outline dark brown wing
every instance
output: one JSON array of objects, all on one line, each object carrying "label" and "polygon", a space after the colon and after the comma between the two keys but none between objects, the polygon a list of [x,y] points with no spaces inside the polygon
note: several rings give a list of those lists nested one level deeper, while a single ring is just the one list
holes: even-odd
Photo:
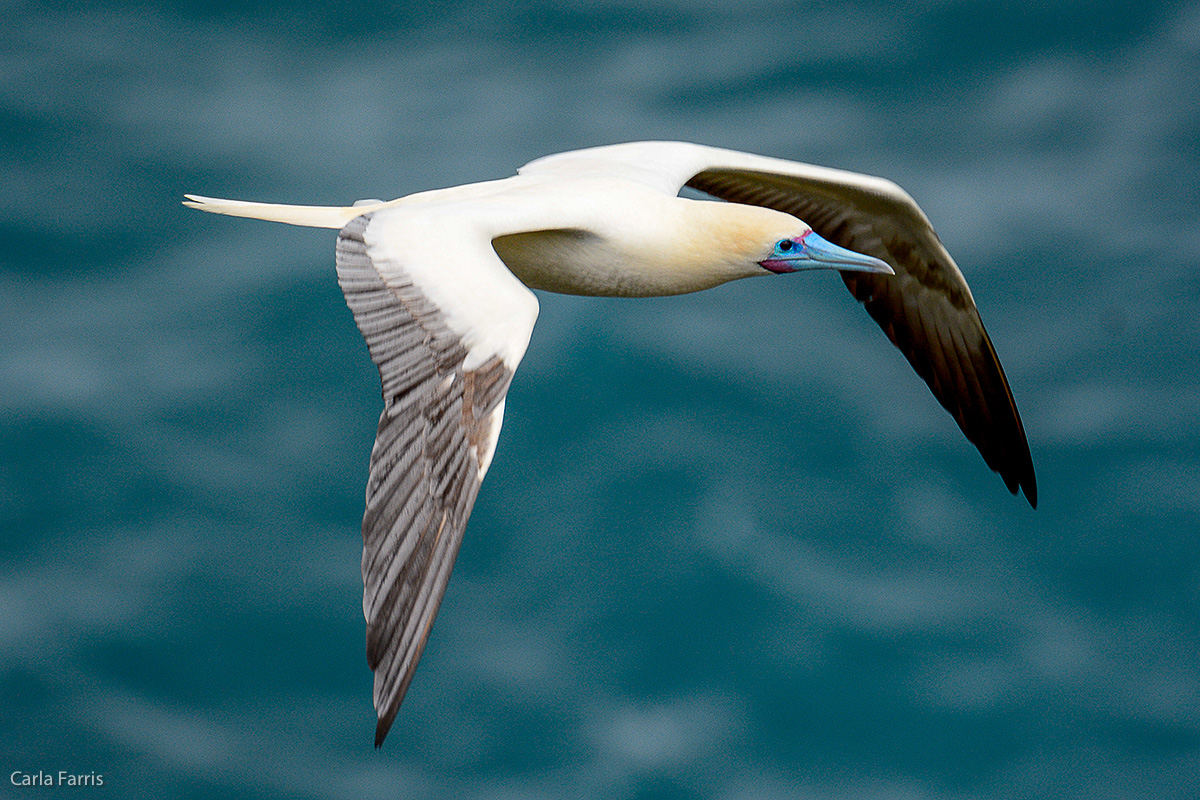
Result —
[{"label": "dark brown wing", "polygon": [[903,192],[880,192],[871,184],[856,185],[833,181],[821,176],[808,177],[742,169],[711,168],[694,175],[686,184],[720,199],[772,208],[801,218],[821,236],[838,245],[885,260],[897,273],[893,276],[854,272],[840,272],[849,290],[864,306],[979,450],[988,466],[1002,477],[1011,493],[1023,489],[1030,504],[1036,508],[1037,494],[1034,471],[1024,429],[1003,370],[962,275],[917,206]]},{"label": "dark brown wing", "polygon": [[411,681],[445,589],[496,436],[512,372],[497,355],[471,371],[463,368],[467,352],[457,335],[447,327],[441,310],[407,276],[401,265],[376,263],[362,236],[371,215],[353,220],[340,234],[337,245],[338,281],[381,375],[384,404],[371,457],[362,530],[364,542],[362,565],[368,664],[375,673],[374,701],[378,716],[375,744],[378,748],[389,730]]}]

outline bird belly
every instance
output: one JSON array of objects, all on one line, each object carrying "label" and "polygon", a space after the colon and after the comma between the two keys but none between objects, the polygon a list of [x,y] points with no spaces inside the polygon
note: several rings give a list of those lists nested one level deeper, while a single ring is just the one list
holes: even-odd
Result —
[{"label": "bird belly", "polygon": [[505,235],[493,239],[492,244],[500,258],[515,276],[530,288],[575,295],[634,297],[674,295],[708,288],[724,280],[705,281],[693,271],[676,269],[625,253],[604,237],[584,229],[555,229]]}]

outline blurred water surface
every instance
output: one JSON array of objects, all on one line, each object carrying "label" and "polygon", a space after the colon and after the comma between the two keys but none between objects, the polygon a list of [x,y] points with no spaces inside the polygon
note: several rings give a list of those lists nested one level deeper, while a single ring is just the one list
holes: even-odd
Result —
[{"label": "blurred water surface", "polygon": [[[0,771],[102,773],[105,784],[71,796],[239,798],[1195,798],[1200,770],[1200,193],[1200,7],[1194,3],[956,2],[512,2],[393,5],[361,3],[4,3],[0,34]],[[966,274],[1018,397],[1039,472],[1040,509],[1011,497],[834,275],[748,281],[689,297],[627,302],[543,295],[540,323],[509,398],[504,434],[416,681],[383,751],[371,750],[370,675],[364,663],[358,530],[367,460],[379,406],[377,377],[334,281],[332,233],[203,216],[179,207],[182,192],[328,205],[504,176],[529,159],[564,149],[649,137],[691,140],[890,176],[919,199]],[[0,796],[54,795],[3,779]]]}]

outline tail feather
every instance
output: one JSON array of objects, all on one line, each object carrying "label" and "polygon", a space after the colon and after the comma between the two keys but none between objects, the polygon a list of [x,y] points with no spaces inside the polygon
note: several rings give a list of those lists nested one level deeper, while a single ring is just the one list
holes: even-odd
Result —
[{"label": "tail feather", "polygon": [[354,218],[377,209],[386,204],[378,201],[367,204],[343,207],[273,204],[213,198],[189,194],[183,205],[212,213],[277,222],[301,226],[340,229]]}]

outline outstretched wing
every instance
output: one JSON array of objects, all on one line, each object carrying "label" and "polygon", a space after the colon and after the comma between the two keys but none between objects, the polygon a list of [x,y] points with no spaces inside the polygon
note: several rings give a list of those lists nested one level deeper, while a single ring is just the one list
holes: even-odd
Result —
[{"label": "outstretched wing", "polygon": [[378,716],[375,744],[379,746],[388,732],[411,681],[445,589],[469,515],[499,436],[506,391],[531,333],[538,301],[504,268],[485,237],[473,251],[456,241],[449,265],[429,264],[436,254],[405,246],[407,238],[385,211],[356,218],[341,231],[337,245],[338,281],[381,376],[384,404],[371,457],[362,530],[364,542],[362,565],[368,665],[375,672],[374,701]]},{"label": "outstretched wing", "polygon": [[521,173],[568,171],[578,173],[594,167],[598,172],[624,171],[627,176],[675,194],[684,184],[723,200],[772,208],[799,217],[824,238],[848,249],[883,259],[896,271],[894,276],[853,272],[840,273],[850,291],[864,306],[979,450],[989,467],[999,473],[1012,493],[1022,488],[1031,505],[1037,506],[1036,481],[1027,439],[1008,382],[963,276],[915,201],[897,185],[885,179],[800,163],[685,143],[650,142],[616,145],[550,156],[525,166]]},{"label": "outstretched wing", "polygon": [[828,240],[849,249],[883,259],[895,269],[895,276],[858,272],[840,272],[849,290],[865,307],[977,448],[990,468],[1001,475],[1011,493],[1023,489],[1030,504],[1036,508],[1036,481],[1027,439],[1007,379],[963,276],[922,214],[907,195],[880,196],[861,187],[810,177],[718,168],[704,170],[688,180],[688,185],[722,199],[770,207],[797,216]]}]

